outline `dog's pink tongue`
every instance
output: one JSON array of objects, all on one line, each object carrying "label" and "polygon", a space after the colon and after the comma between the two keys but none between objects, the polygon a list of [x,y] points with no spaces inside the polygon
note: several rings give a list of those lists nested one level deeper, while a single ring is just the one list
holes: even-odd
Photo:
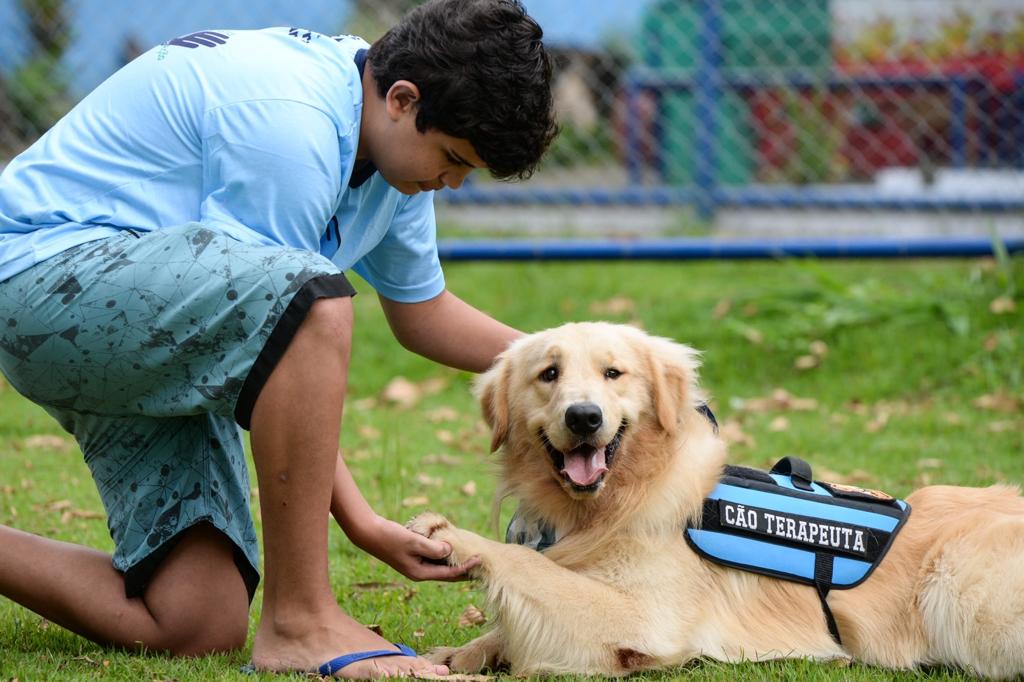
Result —
[{"label": "dog's pink tongue", "polygon": [[609,471],[606,465],[605,448],[596,449],[582,446],[566,454],[564,458],[564,466],[560,473],[565,475],[575,484],[579,486],[588,486],[594,483],[604,472]]}]

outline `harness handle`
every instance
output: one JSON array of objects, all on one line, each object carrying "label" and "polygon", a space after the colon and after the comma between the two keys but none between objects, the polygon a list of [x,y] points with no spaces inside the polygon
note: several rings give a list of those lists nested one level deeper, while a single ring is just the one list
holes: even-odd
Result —
[{"label": "harness handle", "polygon": [[771,473],[790,476],[794,486],[802,490],[809,491],[813,490],[812,486],[813,480],[811,467],[805,460],[792,456],[788,456],[779,460],[771,469]]}]

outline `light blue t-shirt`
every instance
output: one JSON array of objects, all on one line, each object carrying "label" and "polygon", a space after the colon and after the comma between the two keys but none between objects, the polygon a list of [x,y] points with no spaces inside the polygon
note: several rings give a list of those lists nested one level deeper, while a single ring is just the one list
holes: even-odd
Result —
[{"label": "light blue t-shirt", "polygon": [[437,254],[432,191],[407,197],[388,185],[378,172],[357,187],[349,186],[356,160],[362,102],[361,78],[353,56],[368,44],[351,36],[332,37],[296,29],[276,28],[254,31],[207,31],[177,38],[148,51],[105,81],[26,151],[11,162],[0,177],[0,282],[74,245],[112,235],[123,229],[146,231],[197,221],[247,243],[299,247],[323,254],[344,270],[354,269],[385,297],[402,302],[424,301],[444,291],[444,280]]}]

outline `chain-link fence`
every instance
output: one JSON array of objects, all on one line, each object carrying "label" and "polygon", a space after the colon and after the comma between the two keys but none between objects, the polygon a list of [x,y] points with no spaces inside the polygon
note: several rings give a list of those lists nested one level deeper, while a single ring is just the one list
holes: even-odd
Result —
[{"label": "chain-link fence", "polygon": [[[880,230],[913,229],[912,215],[923,214],[921,225],[953,232],[968,224],[1024,234],[1024,4],[1016,0],[524,0],[543,27],[557,63],[556,97],[562,131],[538,175],[525,185],[505,185],[480,177],[457,193],[446,192],[442,203],[453,208],[498,203],[543,207],[549,216],[556,206],[600,206],[599,216],[671,232],[754,230],[805,225],[862,230],[881,215]],[[0,162],[29,144],[80,97],[134,55],[176,35],[203,29],[288,25],[375,38],[417,0],[222,0],[217,3],[169,0],[0,0]],[[668,216],[658,226],[639,218],[643,212],[658,209]],[[483,222],[494,211],[482,211],[464,222]]]}]

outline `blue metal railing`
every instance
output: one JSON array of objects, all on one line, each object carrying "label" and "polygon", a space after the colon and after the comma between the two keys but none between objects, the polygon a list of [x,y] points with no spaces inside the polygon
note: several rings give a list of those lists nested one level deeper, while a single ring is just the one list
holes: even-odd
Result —
[{"label": "blue metal railing", "polygon": [[[720,122],[723,92],[749,92],[778,86],[792,89],[827,88],[830,92],[854,89],[896,89],[912,87],[948,91],[950,102],[949,144],[951,165],[960,169],[967,164],[968,119],[972,94],[983,90],[987,82],[981,75],[851,76],[804,71],[731,73],[722,68],[722,18],[719,0],[694,0],[699,6],[700,24],[696,33],[697,56],[695,68],[681,71],[637,66],[628,72],[623,87],[625,98],[625,167],[631,185],[623,187],[548,187],[528,185],[522,188],[469,184],[457,192],[443,192],[443,200],[454,205],[480,204],[545,205],[693,205],[702,219],[711,219],[719,207],[874,209],[929,211],[977,211],[997,213],[1024,212],[1024,197],[986,196],[886,195],[868,187],[772,185],[720,186],[715,178],[722,145]],[[658,97],[662,92],[686,90],[694,94],[694,152],[693,183],[688,185],[664,185],[664,163],[656,160],[655,167],[661,169],[662,185],[643,185],[643,156],[639,136],[639,103],[645,92]],[[1020,168],[1024,168],[1024,73],[1015,75],[1015,90],[1011,97],[1014,124],[1002,132],[1013,144]],[[662,132],[664,127],[655,125],[655,131]]]},{"label": "blue metal railing", "polygon": [[[1024,197],[958,197],[899,195],[888,196],[870,188],[781,186],[757,185],[726,187],[716,185],[704,190],[705,200],[714,207],[751,208],[867,209],[921,211],[981,211],[995,213],[1024,212]],[[620,188],[566,187],[559,188],[467,185],[456,191],[444,190],[441,194],[445,203],[452,206],[481,205],[543,206],[574,205],[672,206],[696,204],[702,190],[693,186],[632,186]]]},{"label": "blue metal railing", "polygon": [[[439,243],[439,256],[447,261],[592,260],[643,260],[774,259],[790,257],[841,258],[976,257],[993,256],[995,251],[992,240],[971,238],[877,239],[873,238],[724,241],[704,239],[679,238],[647,240],[484,240],[479,241],[443,240]],[[1024,238],[1002,239],[1002,245],[1009,254],[1024,253]]]}]

